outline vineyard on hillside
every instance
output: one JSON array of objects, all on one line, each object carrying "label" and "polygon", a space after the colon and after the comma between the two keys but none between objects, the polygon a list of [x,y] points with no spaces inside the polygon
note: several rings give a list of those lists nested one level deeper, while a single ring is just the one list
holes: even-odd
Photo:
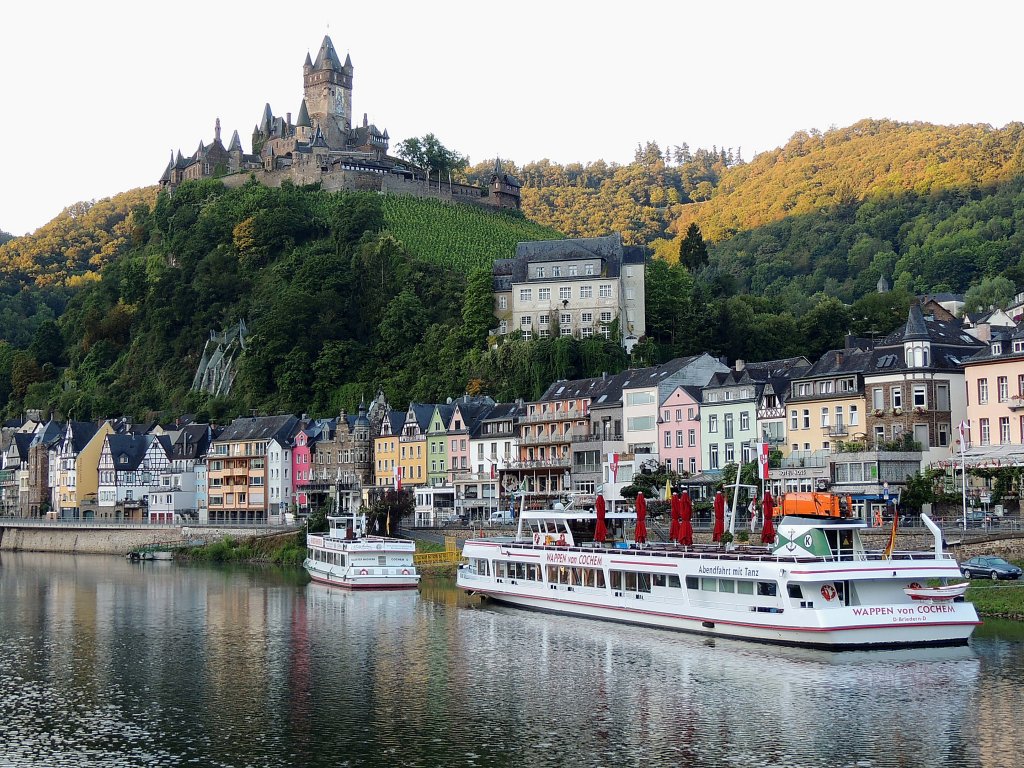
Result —
[{"label": "vineyard on hillside", "polygon": [[482,266],[489,266],[495,258],[511,258],[519,241],[557,239],[563,236],[554,230],[532,222],[515,213],[494,211],[472,205],[445,202],[433,199],[390,195],[383,198],[384,213],[388,228],[411,254],[440,265],[466,271]]}]

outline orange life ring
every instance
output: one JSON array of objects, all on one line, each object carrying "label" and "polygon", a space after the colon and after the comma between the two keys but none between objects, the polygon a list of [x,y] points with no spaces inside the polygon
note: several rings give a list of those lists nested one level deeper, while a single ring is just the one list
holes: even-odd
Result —
[{"label": "orange life ring", "polygon": [[368,575],[368,570],[364,568],[365,569],[361,569],[359,573],[361,576],[365,576]]},{"label": "orange life ring", "polygon": [[831,601],[837,596],[837,592],[834,586],[830,584],[826,584],[822,586],[820,591],[823,598],[827,601]]},{"label": "orange life ring", "polygon": [[410,573],[411,572],[407,569],[403,569],[402,571],[402,575],[409,575]]}]

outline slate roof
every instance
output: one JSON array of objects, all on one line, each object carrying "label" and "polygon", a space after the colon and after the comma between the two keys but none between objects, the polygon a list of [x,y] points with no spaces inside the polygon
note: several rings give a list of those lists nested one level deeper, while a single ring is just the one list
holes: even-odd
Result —
[{"label": "slate roof", "polygon": [[133,471],[139,468],[154,437],[149,435],[117,434],[109,434],[106,438],[114,465],[115,471]]},{"label": "slate roof", "polygon": [[231,442],[255,440],[275,440],[283,445],[288,444],[298,431],[299,421],[294,415],[283,415],[266,417],[239,417],[232,421],[215,440],[215,442]]},{"label": "slate roof", "polygon": [[28,458],[29,450],[35,438],[35,434],[31,433],[14,433],[12,444],[15,445],[18,452],[18,457],[20,462],[27,462]]},{"label": "slate roof", "polygon": [[194,459],[202,456],[207,453],[211,439],[211,432],[208,424],[188,424],[180,430],[174,440],[171,450],[171,459]]},{"label": "slate roof", "polygon": [[314,70],[323,70],[330,69],[341,71],[346,68],[351,69],[351,62],[347,56],[344,67],[337,55],[336,51],[329,35],[325,35],[313,65]]},{"label": "slate roof", "polygon": [[[644,264],[645,258],[642,248],[623,247],[620,233],[601,237],[521,242],[517,244],[515,258],[495,260],[492,270],[495,290],[510,290],[512,285],[527,282],[529,278],[529,264],[542,263],[599,259],[602,265],[600,276],[611,278],[620,277],[622,264]],[[544,278],[557,280],[561,279],[580,280],[580,276],[566,276],[562,278]]]},{"label": "slate roof", "polygon": [[72,446],[75,453],[81,452],[99,429],[98,425],[92,422],[83,422],[73,421],[68,423],[71,431],[72,441]]},{"label": "slate roof", "polygon": [[1024,352],[1013,352],[1013,341],[1024,340],[1024,322],[1020,322],[1015,328],[998,331],[993,330],[992,340],[1000,341],[1002,348],[1000,354],[993,354],[991,341],[984,343],[977,352],[967,359],[972,363],[991,360],[1018,359],[1024,360]]},{"label": "slate roof", "polygon": [[296,127],[311,127],[311,124],[305,99],[303,97],[296,121]]},{"label": "slate roof", "polygon": [[960,321],[943,321],[922,313],[918,305],[913,305],[909,310],[907,323],[886,336],[872,351],[872,363],[865,372],[879,374],[898,372],[907,369],[903,344],[907,341],[929,341],[931,349],[929,364],[922,370],[961,370],[963,362],[981,351],[986,345],[966,332]]}]

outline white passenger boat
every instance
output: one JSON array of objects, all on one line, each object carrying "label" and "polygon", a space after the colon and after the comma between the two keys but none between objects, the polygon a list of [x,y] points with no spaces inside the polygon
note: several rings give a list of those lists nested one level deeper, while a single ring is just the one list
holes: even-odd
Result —
[{"label": "white passenger boat", "polygon": [[307,534],[307,556],[303,565],[313,580],[350,589],[416,589],[420,578],[414,567],[415,542],[383,536],[366,535],[366,515],[354,514],[328,517],[330,532],[326,534]]},{"label": "white passenger boat", "polygon": [[622,540],[631,514],[613,513],[605,516],[614,536],[612,543],[593,542],[597,513],[556,507],[552,510],[522,512],[516,537],[467,540],[462,555],[469,561],[458,570],[458,585],[469,593],[521,607],[754,641],[833,649],[965,645],[979,620],[973,604],[964,601],[959,587],[932,591],[920,585],[961,578],[956,559],[943,551],[941,532],[926,515],[921,516],[936,540],[933,550],[889,553],[865,548],[860,532],[867,525],[858,519],[800,516],[782,517],[774,546],[726,548],[717,545],[684,547],[674,544],[639,545]]}]

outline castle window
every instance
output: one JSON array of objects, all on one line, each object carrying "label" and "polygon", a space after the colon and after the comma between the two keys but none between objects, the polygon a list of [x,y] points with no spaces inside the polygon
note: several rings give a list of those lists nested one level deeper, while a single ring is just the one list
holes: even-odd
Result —
[{"label": "castle window", "polygon": [[594,275],[594,265],[589,263],[585,265],[585,275],[590,276]]}]

